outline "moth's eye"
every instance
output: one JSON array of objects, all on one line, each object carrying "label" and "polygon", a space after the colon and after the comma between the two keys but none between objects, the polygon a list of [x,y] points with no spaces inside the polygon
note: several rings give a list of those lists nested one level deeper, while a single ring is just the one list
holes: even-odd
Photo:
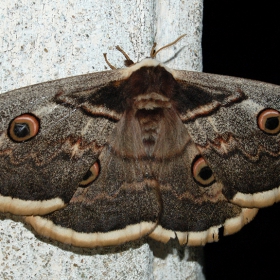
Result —
[{"label": "moth's eye", "polygon": [[192,167],[193,176],[196,182],[203,186],[210,186],[215,180],[213,173],[211,169],[202,157],[199,157],[194,160]]},{"label": "moth's eye", "polygon": [[82,181],[80,182],[80,186],[86,186],[95,180],[99,174],[99,169],[100,171],[99,165],[100,164],[96,161],[87,172],[84,176]]},{"label": "moth's eye", "polygon": [[12,120],[9,126],[8,133],[10,139],[16,142],[23,142],[28,140],[34,137],[38,134],[40,126],[40,122],[39,122],[38,118],[31,114],[24,114],[17,117]]},{"label": "moth's eye", "polygon": [[269,134],[275,135],[275,134],[279,133],[280,129],[280,114],[277,110],[271,109],[266,109],[262,111],[261,111],[258,116],[258,125],[261,130]]}]

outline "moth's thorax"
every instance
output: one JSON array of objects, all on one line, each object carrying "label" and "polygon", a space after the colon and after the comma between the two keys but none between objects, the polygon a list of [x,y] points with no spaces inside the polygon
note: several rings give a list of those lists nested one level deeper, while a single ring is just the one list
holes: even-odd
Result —
[{"label": "moth's thorax", "polygon": [[[173,97],[178,91],[179,84],[174,78],[171,72],[169,72],[167,68],[155,60],[147,59],[132,67],[133,70],[130,75],[125,81],[124,91],[127,95],[127,99],[126,110],[132,112],[131,116],[136,120],[139,126],[140,134],[138,135],[142,142],[145,150],[146,156],[157,156],[161,141],[165,136],[166,131],[173,131],[175,126],[173,123],[174,119],[178,120],[174,115],[176,112],[176,106],[173,101]],[[167,153],[160,149],[163,154]],[[169,128],[166,127],[168,124]]]},{"label": "moth's thorax", "polygon": [[125,84],[124,91],[129,99],[137,100],[142,99],[154,99],[159,100],[161,99],[165,101],[172,98],[178,88],[178,84],[171,73],[164,67],[160,65],[155,66],[144,66],[131,73],[131,74],[125,81],[124,79]]}]

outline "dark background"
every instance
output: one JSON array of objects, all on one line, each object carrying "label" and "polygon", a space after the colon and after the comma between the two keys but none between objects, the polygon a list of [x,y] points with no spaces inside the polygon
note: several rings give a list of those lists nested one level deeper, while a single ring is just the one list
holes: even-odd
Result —
[{"label": "dark background", "polygon": [[[206,72],[240,77],[263,81],[280,85],[280,13],[278,6],[279,1],[230,1],[220,0],[216,1],[204,0],[204,7],[202,48],[203,50],[203,71]],[[273,206],[260,210],[256,218],[235,235],[224,237],[217,243],[207,244],[205,250],[204,272],[207,280],[253,279],[258,280],[280,279],[280,203]]]}]

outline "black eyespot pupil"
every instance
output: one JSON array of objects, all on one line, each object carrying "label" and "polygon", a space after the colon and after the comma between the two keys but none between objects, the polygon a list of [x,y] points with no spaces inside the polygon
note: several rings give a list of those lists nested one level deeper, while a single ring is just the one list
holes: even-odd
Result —
[{"label": "black eyespot pupil", "polygon": [[265,123],[265,128],[269,130],[273,130],[277,128],[279,125],[279,118],[277,117],[270,117],[269,119],[268,117]]},{"label": "black eyespot pupil", "polygon": [[89,169],[84,176],[83,179],[84,180],[86,181],[87,180],[93,175],[91,171]]},{"label": "black eyespot pupil", "polygon": [[211,169],[209,168],[211,167],[206,166],[204,167],[200,170],[199,175],[202,179],[206,181],[207,180],[213,175],[213,173]]},{"label": "black eyespot pupil", "polygon": [[28,124],[26,123],[16,123],[14,126],[14,130],[13,130],[15,135],[19,138],[22,138],[27,136],[30,135],[30,129]]}]

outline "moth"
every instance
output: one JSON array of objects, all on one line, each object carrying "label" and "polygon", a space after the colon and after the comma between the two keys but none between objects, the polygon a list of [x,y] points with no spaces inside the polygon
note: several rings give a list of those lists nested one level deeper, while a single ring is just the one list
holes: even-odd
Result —
[{"label": "moth", "polygon": [[150,57],[135,64],[126,56],[126,68],[78,76],[42,83],[11,91],[0,95],[0,211],[26,216],[25,220],[40,234],[62,242],[84,247],[116,245],[148,236],[162,242],[167,242],[176,237],[181,245],[201,245],[218,240],[221,227],[224,235],[235,233],[254,218],[259,208],[271,205],[280,199],[280,86],[245,79],[195,72],[170,69],[155,59],[155,44]]}]

